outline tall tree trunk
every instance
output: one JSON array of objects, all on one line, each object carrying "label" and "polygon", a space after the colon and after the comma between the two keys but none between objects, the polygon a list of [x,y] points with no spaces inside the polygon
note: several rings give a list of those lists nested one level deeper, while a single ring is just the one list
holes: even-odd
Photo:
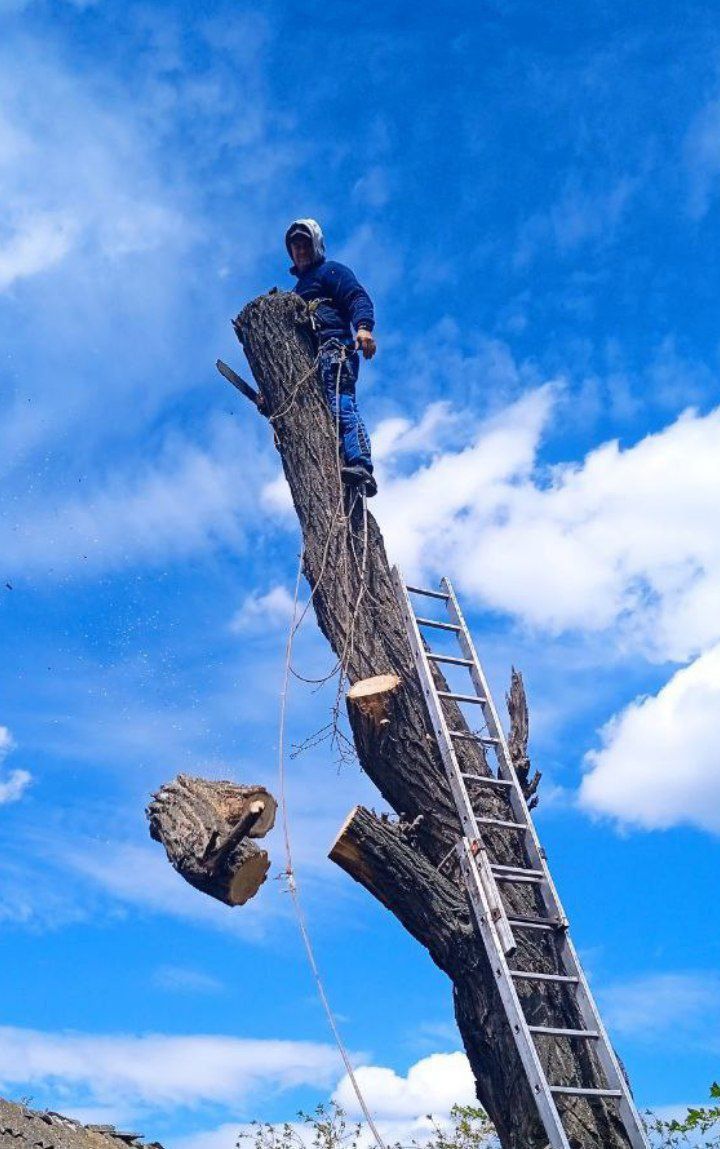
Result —
[{"label": "tall tree trunk", "polygon": [[[314,353],[305,304],[295,294],[276,293],[253,300],[236,319],[236,329],[264,400],[302,531],[304,573],[311,589],[318,622],[351,685],[375,676],[395,675],[400,687],[385,688],[382,707],[373,708],[359,702],[366,692],[349,692],[348,712],[361,766],[412,832],[404,834],[362,810],[352,813],[331,856],[399,918],[452,980],[456,1016],[477,1085],[478,1097],[497,1127],[503,1149],[545,1149],[546,1139],[539,1125],[480,936],[474,929],[458,873],[436,870],[459,836],[459,826],[393,587],[382,535],[373,516],[342,486],[335,433],[313,362]],[[572,1144],[583,1149],[618,1149],[629,1145],[609,1102],[566,1099],[566,1125]],[[578,1028],[582,1025],[572,996],[555,985],[519,984],[532,1023]],[[540,1051],[553,1081],[601,1086],[603,1081],[592,1051],[585,1052],[581,1075],[567,1045],[556,1041]],[[552,934],[518,934],[517,965],[540,972],[561,972],[557,943]],[[485,837],[494,861],[528,866],[517,836],[494,830]],[[540,912],[537,891],[527,886],[506,887],[507,907],[525,915]],[[461,768],[468,773],[486,774],[489,768],[479,744],[459,741]],[[484,787],[481,813],[510,816],[505,799]],[[468,728],[462,712],[450,701],[446,711],[455,729]]]}]

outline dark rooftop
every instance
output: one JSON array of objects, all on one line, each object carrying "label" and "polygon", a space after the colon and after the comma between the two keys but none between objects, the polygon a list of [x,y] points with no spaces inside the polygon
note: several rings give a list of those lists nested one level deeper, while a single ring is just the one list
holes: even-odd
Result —
[{"label": "dark rooftop", "polygon": [[23,1105],[0,1099],[0,1149],[23,1149],[27,1146],[36,1149],[126,1149],[129,1145],[135,1149],[163,1149],[157,1142],[146,1143],[140,1134],[120,1130],[111,1125],[87,1125],[53,1111],[39,1111],[30,1109]]}]

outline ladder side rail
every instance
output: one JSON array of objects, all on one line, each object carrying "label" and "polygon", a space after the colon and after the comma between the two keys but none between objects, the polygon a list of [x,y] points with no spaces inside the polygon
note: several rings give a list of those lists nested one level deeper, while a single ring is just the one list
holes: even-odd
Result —
[{"label": "ladder side rail", "polygon": [[569,934],[564,933],[561,943],[563,963],[568,972],[578,979],[575,989],[575,995],[580,1013],[586,1028],[596,1030],[600,1036],[594,1047],[609,1086],[620,1090],[621,1096],[618,1100],[619,1114],[633,1149],[650,1149],[649,1142],[626,1079],[612,1045]]},{"label": "ladder side rail", "polygon": [[517,776],[513,765],[504,731],[500,722],[489,685],[465,619],[450,580],[445,577],[440,581],[447,593],[447,607],[453,621],[459,627],[458,640],[465,656],[473,665],[468,669],[478,695],[486,700],[482,710],[491,736],[497,740],[495,747],[501,774],[517,783]]},{"label": "ladder side rail", "polygon": [[525,842],[531,864],[543,873],[545,881],[539,888],[549,917],[556,919],[562,927],[567,927],[568,921],[548,866],[545,851],[540,842],[511,758],[508,744],[495,707],[491,691],[454,590],[448,578],[443,578],[440,582],[448,594],[448,610],[460,629],[458,640],[465,656],[473,662],[471,676],[478,692],[486,701],[482,708],[491,735],[496,739],[495,748],[501,775],[513,783],[508,795],[516,820],[526,824]]},{"label": "ladder side rail", "polygon": [[[504,954],[495,937],[491,915],[471,899],[476,921],[494,972],[496,983],[525,1073],[527,1082],[537,1107],[541,1122],[549,1139],[548,1149],[570,1149],[570,1145],[548,1081],[542,1068],[537,1048],[529,1027]],[[474,858],[469,841],[465,837],[457,846],[459,862],[466,884],[471,883]]]},{"label": "ladder side rail", "polygon": [[[479,694],[487,700],[483,710],[490,733],[497,739],[495,746],[501,772],[515,783],[508,794],[516,817],[527,824],[526,842],[531,860],[544,873],[548,897],[540,886],[546,906],[563,924],[568,922],[548,866],[545,853],[540,843],[510,755],[509,748],[495,708],[491,692],[463,615],[450,581],[443,577],[441,584],[448,594],[448,609],[453,619],[461,629],[457,636],[464,655],[474,663],[470,673]],[[622,1095],[618,1100],[619,1113],[633,1149],[650,1149],[638,1112],[611,1043],[569,934],[564,930],[560,937],[561,956],[566,973],[577,978],[576,999],[581,1016],[587,1029],[596,1029],[600,1035],[595,1049],[609,1086],[620,1090]]]},{"label": "ladder side rail", "polygon": [[[509,923],[504,903],[492,873],[471,802],[457,760],[442,706],[437,692],[415,613],[399,568],[395,566],[392,572],[397,598],[402,610],[410,645],[416,665],[431,722],[462,828],[459,836],[466,835],[478,843],[477,866],[472,869],[482,883],[485,897],[491,908],[494,924],[504,950],[510,952],[516,948],[515,938]],[[473,881],[467,887],[472,897]]]}]

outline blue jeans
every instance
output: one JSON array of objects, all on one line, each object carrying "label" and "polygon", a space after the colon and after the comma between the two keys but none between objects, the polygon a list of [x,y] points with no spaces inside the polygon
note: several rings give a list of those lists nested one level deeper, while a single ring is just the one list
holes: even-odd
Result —
[{"label": "blue jeans", "polygon": [[[321,346],[319,354],[320,373],[333,423],[339,427],[339,434],[346,465],[362,465],[372,472],[371,451],[369,436],[356,406],[355,391],[359,368],[359,356],[355,353],[350,354],[343,360],[342,344],[335,340],[330,340]],[[338,381],[338,369],[341,374]]]}]

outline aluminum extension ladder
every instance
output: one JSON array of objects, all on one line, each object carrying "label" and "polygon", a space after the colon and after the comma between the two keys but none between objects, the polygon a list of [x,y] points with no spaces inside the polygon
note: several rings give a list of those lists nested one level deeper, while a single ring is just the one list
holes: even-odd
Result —
[{"label": "aluminum extension ladder", "polygon": [[[615,1098],[620,1118],[632,1149],[649,1149],[648,1140],[567,931],[568,925],[513,764],[487,681],[452,586],[447,578],[442,578],[439,591],[407,586],[396,566],[393,578],[425,699],[463,831],[455,847],[470,901],[497,983],[512,1034],[551,1149],[571,1149],[555,1100],[556,1095]],[[538,1036],[594,1042],[607,1087],[600,1089],[549,1083],[543,1070],[534,1040]],[[584,1028],[569,1029],[529,1025],[515,985],[518,981],[562,983],[574,991]],[[514,931],[531,930],[553,931],[558,936],[562,974],[535,973],[512,967],[508,961],[516,946]],[[530,869],[494,864],[482,839],[482,826],[522,836]],[[533,883],[540,893],[545,913],[537,918],[508,915],[498,883]],[[497,754],[498,775],[478,776],[462,772],[453,746],[458,739],[474,739]],[[493,786],[505,795],[512,809],[513,821],[481,816],[475,811],[467,785]],[[442,701],[479,705],[484,721],[483,734],[450,729]],[[475,693],[461,694],[437,689],[430,665],[442,663],[468,669]],[[431,652],[421,636],[427,628],[453,633],[459,643],[461,657]],[[448,622],[417,615],[410,594],[442,601],[448,609]]]}]

